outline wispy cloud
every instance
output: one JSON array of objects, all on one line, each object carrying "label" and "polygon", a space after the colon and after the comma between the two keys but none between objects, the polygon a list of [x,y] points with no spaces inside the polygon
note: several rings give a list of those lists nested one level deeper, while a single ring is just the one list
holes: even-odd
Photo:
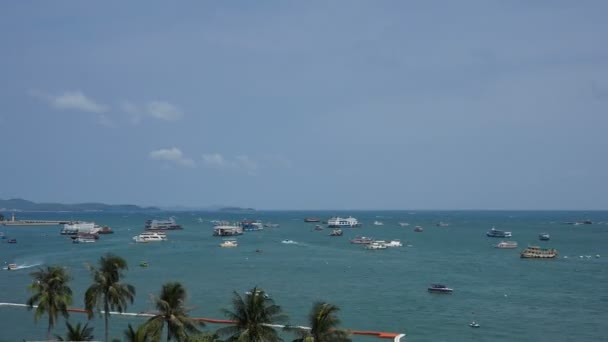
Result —
[{"label": "wispy cloud", "polygon": [[227,159],[222,155],[218,153],[211,154],[203,154],[202,156],[203,164],[208,167],[217,168],[228,168],[242,170],[249,174],[254,175],[259,168],[259,164],[257,161],[246,155],[241,155],[237,156],[233,159]]},{"label": "wispy cloud", "polygon": [[155,150],[149,153],[149,157],[154,160],[166,161],[182,166],[195,167],[195,162],[191,159],[185,157],[181,150],[175,147],[164,149]]},{"label": "wispy cloud", "polygon": [[143,105],[138,105],[134,103],[126,101],[121,106],[122,111],[128,115],[131,123],[134,124],[140,124],[144,118],[149,117],[165,121],[177,121],[183,117],[182,111],[176,106],[170,103],[163,101],[151,101]]},{"label": "wispy cloud", "polygon": [[55,108],[62,110],[70,110],[87,112],[100,114],[109,111],[109,106],[99,103],[88,97],[81,91],[67,91],[59,95],[53,95],[37,91],[31,91],[31,95],[45,101]]}]

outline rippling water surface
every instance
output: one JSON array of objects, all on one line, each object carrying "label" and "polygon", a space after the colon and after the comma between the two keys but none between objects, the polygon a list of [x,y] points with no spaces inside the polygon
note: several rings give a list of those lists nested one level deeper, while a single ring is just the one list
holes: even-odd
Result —
[{"label": "rippling water surface", "polygon": [[[187,289],[193,316],[223,318],[220,309],[229,307],[232,291],[243,292],[256,285],[265,289],[289,316],[290,324],[303,324],[314,300],[324,300],[339,305],[344,328],[407,333],[407,341],[599,341],[608,339],[608,295],[605,290],[608,278],[608,212],[570,212],[382,211],[316,212],[283,211],[243,213],[191,212],[145,214],[119,213],[23,213],[21,218],[90,220],[113,228],[116,234],[104,236],[95,244],[72,244],[70,239],[60,235],[58,226],[34,227],[0,227],[7,236],[18,239],[18,244],[0,243],[0,262],[19,264],[20,270],[0,272],[0,302],[26,302],[30,274],[38,264],[67,266],[73,278],[74,307],[83,307],[83,294],[91,280],[85,265],[96,263],[102,253],[112,252],[124,257],[130,265],[126,280],[136,286],[137,297],[129,312],[152,310],[151,298],[166,281],[181,281]],[[32,313],[23,308],[0,308],[0,341],[37,340],[46,337],[45,316],[35,325]],[[211,219],[236,221],[244,218],[281,224],[277,227],[238,236],[239,248],[219,248],[221,238],[213,237]],[[169,241],[163,243],[133,244],[130,239],[142,230],[145,219],[173,216],[186,229],[169,233]],[[303,223],[303,217],[314,216],[326,219],[334,215],[355,215],[365,226],[346,230],[342,237],[328,237],[330,229],[314,231],[315,223]],[[407,242],[405,247],[373,251],[348,243],[351,238],[362,235],[384,240],[399,239]],[[529,243],[559,249],[560,257],[555,260],[520,260],[518,252]],[[520,249],[504,250],[492,248],[500,239],[486,237],[485,232],[493,226],[513,232],[511,240],[519,242]],[[120,338],[128,323],[138,324],[141,319],[111,317],[111,335]],[[442,282],[455,289],[452,295],[429,294],[426,289],[429,283]],[[93,320],[97,338],[104,336],[102,320]],[[592,225],[569,225],[564,222],[592,219]],[[85,315],[71,314],[71,322],[86,321]],[[541,231],[551,234],[551,241],[538,241]],[[471,329],[467,324],[474,319],[481,324],[481,329]],[[423,233],[412,232],[416,224],[424,227]],[[149,263],[149,268],[137,267],[143,259]],[[354,341],[374,341],[366,337],[355,337]],[[60,322],[56,332],[63,334],[64,324]],[[447,227],[436,227],[437,222],[450,223]],[[382,221],[384,226],[373,226],[374,220]],[[285,239],[295,240],[294,244],[281,243]],[[398,222],[408,222],[411,226],[401,227]]]}]

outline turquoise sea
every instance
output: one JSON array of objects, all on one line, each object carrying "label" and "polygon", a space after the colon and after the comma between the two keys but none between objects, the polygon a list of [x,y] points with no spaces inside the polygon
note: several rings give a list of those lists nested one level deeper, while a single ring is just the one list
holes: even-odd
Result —
[{"label": "turquoise sea", "polygon": [[[187,287],[192,316],[222,318],[220,308],[229,308],[232,291],[241,293],[256,285],[266,290],[288,315],[290,324],[303,324],[314,300],[324,300],[339,305],[344,328],[407,333],[406,341],[608,341],[608,212],[526,211],[320,211],[262,211],[242,213],[203,212],[119,213],[19,213],[19,219],[68,219],[92,221],[112,228],[116,234],[102,236],[96,244],[72,244],[69,238],[59,234],[60,226],[18,227],[0,226],[5,235],[18,240],[17,244],[0,243],[0,262],[25,266],[38,264],[66,266],[73,277],[74,307],[83,307],[83,295],[91,279],[85,264],[94,264],[103,253],[111,252],[126,258],[130,266],[126,280],[136,286],[137,297],[129,312],[152,310],[151,299],[166,281],[180,281]],[[32,313],[23,308],[0,307],[0,341],[43,340],[46,336],[46,321],[44,317],[35,325]],[[237,221],[245,218],[281,224],[277,227],[238,236],[239,248],[219,248],[221,238],[213,237],[211,220]],[[35,267],[0,272],[0,302],[24,303],[28,297],[29,274]],[[131,238],[142,231],[145,219],[175,217],[185,230],[169,232],[169,241],[161,243],[133,244]],[[305,217],[315,216],[325,220],[334,215],[357,217],[364,225],[360,228],[346,229],[343,237],[328,237],[330,230],[314,231],[315,224],[302,222]],[[362,235],[384,240],[401,239],[407,246],[385,250],[371,251],[349,243],[350,239]],[[560,257],[554,260],[520,260],[518,252],[529,244],[559,249]],[[520,248],[508,250],[492,248],[502,239],[485,237],[491,226],[512,232]],[[137,318],[111,317],[111,335],[120,338],[128,323],[137,324],[144,321]],[[427,287],[436,282],[455,288],[452,295],[428,294]],[[103,337],[103,320],[93,320],[95,337]],[[71,322],[86,322],[84,314],[72,313]],[[551,234],[551,241],[538,241],[541,231]],[[564,222],[591,220],[594,224],[570,225]],[[473,330],[467,324],[474,318],[482,327]],[[354,341],[373,341],[378,339],[354,336]],[[412,232],[416,225],[424,226],[424,233]],[[151,265],[147,268],[137,267],[143,259]],[[64,334],[63,320],[55,331]],[[294,240],[298,244],[281,244],[284,239]],[[447,227],[435,226],[439,221],[449,223]],[[384,226],[373,226],[374,220],[382,221]],[[397,222],[408,222],[411,226],[401,227]],[[207,325],[212,331],[219,326]]]}]

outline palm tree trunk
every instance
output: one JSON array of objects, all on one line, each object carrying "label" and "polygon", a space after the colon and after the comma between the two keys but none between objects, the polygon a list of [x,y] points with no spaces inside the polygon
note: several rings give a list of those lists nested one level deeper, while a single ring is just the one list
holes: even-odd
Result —
[{"label": "palm tree trunk", "polygon": [[105,341],[108,342],[109,340],[109,325],[108,318],[110,313],[109,312],[109,307],[107,297],[106,295],[104,298],[104,308],[105,332]]},{"label": "palm tree trunk", "polygon": [[50,316],[50,313],[49,316],[49,323],[47,329],[47,340],[49,340],[50,342],[51,338],[52,324],[52,320]]},{"label": "palm tree trunk", "polygon": [[169,325],[167,321],[168,332],[167,335],[167,342],[169,342],[171,339],[171,330]]}]

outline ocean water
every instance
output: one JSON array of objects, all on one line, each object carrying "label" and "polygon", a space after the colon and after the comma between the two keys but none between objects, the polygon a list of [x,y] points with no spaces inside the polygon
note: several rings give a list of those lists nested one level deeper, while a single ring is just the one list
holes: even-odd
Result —
[{"label": "ocean water", "polygon": [[[608,212],[524,211],[370,211],[335,212],[276,211],[244,213],[185,212],[145,214],[121,213],[21,213],[18,218],[87,220],[112,227],[116,234],[103,236],[95,244],[72,244],[69,238],[59,234],[60,226],[28,227],[0,226],[0,231],[18,240],[17,244],[0,243],[0,263],[17,263],[24,269],[0,272],[0,302],[24,303],[29,295],[27,288],[36,265],[64,265],[73,277],[74,307],[83,307],[83,295],[91,280],[86,264],[95,264],[101,255],[110,252],[123,256],[131,265],[125,281],[137,286],[137,297],[129,312],[153,310],[152,299],[166,281],[181,281],[188,290],[188,303],[193,317],[223,318],[221,308],[229,308],[232,291],[242,293],[256,285],[266,290],[285,311],[291,324],[306,324],[306,317],[314,301],[323,300],[339,305],[343,328],[406,333],[409,341],[608,341],[608,293]],[[0,341],[42,340],[46,337],[46,317],[35,323],[32,312],[22,308],[0,307]],[[281,226],[239,236],[239,248],[219,248],[221,238],[213,237],[211,220],[241,220],[245,218],[277,223]],[[169,241],[161,243],[133,244],[131,238],[141,232],[145,219],[173,217],[186,229],[168,233]],[[302,222],[304,217],[314,216],[326,219],[333,215],[354,216],[364,223],[363,227],[344,230],[343,237],[328,237],[330,230],[314,231],[315,224]],[[367,236],[382,240],[401,239],[407,246],[371,252],[348,242],[356,236]],[[519,251],[529,244],[559,249],[560,257],[554,260],[519,259]],[[511,240],[519,242],[520,248],[508,250],[492,248],[502,239],[486,237],[485,232],[493,227],[514,232]],[[111,317],[111,336],[120,338],[128,323],[136,325],[144,321],[140,318]],[[455,289],[452,295],[431,294],[426,291],[430,283],[443,283]],[[103,339],[103,321],[94,318],[95,337]],[[591,219],[594,224],[573,226],[564,222]],[[72,313],[71,322],[86,322],[85,315]],[[551,241],[538,241],[541,231],[551,234]],[[472,320],[478,321],[482,327],[474,330],[467,325]],[[354,336],[353,341],[374,341],[374,338]],[[55,332],[63,335],[65,329],[61,320]],[[424,233],[412,232],[416,225],[424,226]],[[147,268],[137,267],[143,259],[151,265]],[[295,240],[297,244],[282,244],[283,239]],[[375,219],[384,222],[384,226],[373,226]],[[435,226],[440,221],[450,224],[446,227]],[[215,330],[218,325],[208,325],[205,330]],[[411,226],[401,227],[397,222],[408,222]]]}]

